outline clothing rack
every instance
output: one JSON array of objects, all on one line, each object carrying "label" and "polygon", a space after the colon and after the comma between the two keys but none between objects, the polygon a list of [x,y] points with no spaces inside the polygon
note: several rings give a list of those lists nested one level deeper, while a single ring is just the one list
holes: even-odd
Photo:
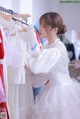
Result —
[{"label": "clothing rack", "polygon": [[28,26],[30,25],[28,23],[27,25],[27,20],[25,20],[26,22],[21,21],[13,17],[12,16],[12,20],[17,21]]},{"label": "clothing rack", "polygon": [[[19,14],[13,11],[14,10],[3,8],[5,7],[0,6],[0,11],[2,11],[6,13],[13,14]],[[12,20],[17,21],[21,23],[29,26],[27,23],[27,19],[25,19],[25,22],[19,20],[13,17],[12,16]]]},{"label": "clothing rack", "polygon": [[17,14],[17,13],[10,9],[7,9],[1,6],[0,7],[0,11],[1,11],[11,14]]}]

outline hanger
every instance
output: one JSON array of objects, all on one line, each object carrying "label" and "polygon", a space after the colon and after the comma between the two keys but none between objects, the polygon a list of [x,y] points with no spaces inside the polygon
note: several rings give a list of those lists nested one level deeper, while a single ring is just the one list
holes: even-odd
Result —
[{"label": "hanger", "polygon": [[[1,6],[0,6],[0,10],[1,12],[0,13],[3,18],[7,20],[10,20],[12,18],[14,21],[20,21],[19,20],[13,17],[18,17],[18,18],[22,18],[25,19],[25,22],[28,17],[31,17],[31,15],[30,14],[19,14],[10,9],[7,9]],[[22,22],[21,23],[26,24],[26,23]],[[6,14],[8,14],[6,15]],[[9,15],[7,16],[7,15]]]},{"label": "hanger", "polygon": [[12,17],[16,17],[26,19],[32,16],[29,14],[11,14],[8,16]]},{"label": "hanger", "polygon": [[22,18],[23,19],[19,20],[16,19],[15,25],[20,26],[22,28],[18,30],[24,32],[27,32],[27,29],[23,27],[23,25],[21,24],[29,25],[23,22],[24,19]]},{"label": "hanger", "polygon": [[[1,17],[9,21],[11,20],[11,19],[15,21],[15,25],[16,24],[20,25],[18,24],[19,22],[28,26],[30,26],[27,24],[27,18],[30,17],[32,16],[29,14],[19,14],[14,12],[14,14],[11,14],[11,12],[8,12],[12,10],[9,10],[0,6],[0,12],[1,10],[0,15]],[[28,31],[26,29],[21,27],[21,29],[19,30],[26,32],[24,31]],[[23,20],[26,21],[26,22],[23,22]],[[12,25],[11,24],[11,26],[12,26]]]},{"label": "hanger", "polygon": [[9,16],[9,15],[2,12],[0,12],[0,16],[5,19],[7,20],[11,20],[11,16]]},{"label": "hanger", "polygon": [[[19,22],[28,26],[30,25],[27,23],[27,18],[31,17],[31,15],[29,14],[13,14],[15,15],[11,15],[13,16],[12,19],[13,20]],[[15,17],[21,18],[21,20],[16,18]],[[25,22],[24,23],[24,21],[25,21]]]}]

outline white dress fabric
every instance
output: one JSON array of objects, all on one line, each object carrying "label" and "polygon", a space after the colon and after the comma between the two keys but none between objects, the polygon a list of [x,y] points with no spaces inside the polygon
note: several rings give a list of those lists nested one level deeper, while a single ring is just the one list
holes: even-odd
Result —
[{"label": "white dress fabric", "polygon": [[37,75],[40,74],[47,75],[47,78],[43,80],[44,79],[34,80],[33,78],[34,85],[37,87],[43,83],[43,85],[46,80],[50,80],[49,81],[44,87],[37,97],[37,98],[34,104],[33,108],[32,119],[80,119],[80,84],[76,81],[71,80],[68,69],[69,60],[68,58],[66,49],[62,42],[58,39],[55,42],[48,46],[44,49],[42,51],[38,56],[39,57],[33,57],[29,59],[29,65],[32,72]]},{"label": "white dress fabric", "polygon": [[[10,117],[10,119],[31,119],[31,114],[30,114],[32,109],[33,101],[33,95],[31,82],[31,78],[32,78],[29,73],[26,72],[24,68],[25,57],[25,52],[30,50],[34,48],[37,43],[37,38],[32,28],[29,28],[27,25],[19,24],[20,28],[22,28],[26,29],[27,32],[21,30],[17,28],[17,24],[16,24],[11,20],[12,21],[8,21],[0,17],[0,22],[4,29],[5,33],[4,33],[6,38],[5,39],[5,46],[6,62],[7,74],[8,82],[7,81],[6,85],[8,84],[8,94],[7,99],[9,103]],[[41,48],[37,47],[39,48],[38,50]],[[17,33],[18,31],[18,35]]]},{"label": "white dress fabric", "polygon": [[24,41],[17,36],[15,37],[15,36],[9,39],[8,40],[5,45],[6,53],[6,54],[7,67],[10,66],[11,67],[10,76],[11,74],[11,79],[15,81],[12,81],[16,84],[24,84],[25,82],[25,77],[24,64],[25,58],[26,46]]},{"label": "white dress fabric", "polygon": [[[18,89],[19,91],[18,86],[18,85],[26,83],[25,82],[25,77],[24,62],[25,53],[26,49],[25,49],[26,47],[24,41],[17,36],[13,36],[12,38],[11,36],[9,40],[8,38],[5,44],[6,60],[7,68],[8,84],[8,102],[10,113],[10,117],[11,119],[15,118],[16,119],[15,116],[17,117],[16,115],[20,116],[19,115],[19,102]],[[16,86],[17,88],[15,88]],[[14,90],[16,89],[16,91]]]},{"label": "white dress fabric", "polygon": [[32,78],[30,74],[24,71],[24,67],[25,59],[26,55],[25,52],[30,50],[33,46],[34,47],[37,42],[37,40],[32,29],[28,29],[28,31],[27,32],[23,32],[19,31],[17,37],[14,36],[14,37],[7,39],[9,40],[6,44],[6,49],[7,57],[6,55],[8,67],[9,89],[9,99],[10,115],[11,119],[27,119],[25,118],[31,119],[31,113],[30,115],[32,108],[31,108],[33,104],[33,95],[31,82],[31,78]]},{"label": "white dress fabric", "polygon": [[[15,110],[14,117],[13,119],[31,119],[32,114],[31,116],[33,101],[33,94],[32,89],[31,80],[33,77],[29,74],[31,73],[27,73],[25,70],[25,83],[23,83],[25,84],[15,85],[15,91],[14,89],[15,97],[16,97],[14,102],[14,106],[16,106]],[[31,50],[32,47],[34,47],[37,41],[37,38],[36,38],[34,33],[32,29],[24,27],[27,29],[27,32],[18,32],[19,37],[22,38],[26,45],[26,51],[27,53],[30,49]],[[17,101],[16,103],[16,99],[17,97]],[[25,56],[26,58],[26,55]],[[19,62],[19,59],[18,60]]]}]

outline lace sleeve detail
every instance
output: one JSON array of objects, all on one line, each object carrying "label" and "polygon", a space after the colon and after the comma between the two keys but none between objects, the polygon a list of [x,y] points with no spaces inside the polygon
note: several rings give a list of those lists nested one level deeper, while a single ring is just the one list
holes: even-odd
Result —
[{"label": "lace sleeve detail", "polygon": [[55,48],[49,48],[51,49],[46,49],[42,50],[42,52],[37,56],[39,57],[34,58],[33,56],[29,61],[29,65],[32,72],[36,74],[45,73],[51,72],[50,71],[55,65],[58,61],[60,56],[60,51]]}]

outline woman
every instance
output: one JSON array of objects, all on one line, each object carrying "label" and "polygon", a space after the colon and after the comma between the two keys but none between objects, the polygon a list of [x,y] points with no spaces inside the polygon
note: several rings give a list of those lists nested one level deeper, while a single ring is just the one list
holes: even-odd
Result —
[{"label": "woman", "polygon": [[[45,38],[47,38],[48,42],[48,45],[43,49],[41,51],[37,56],[31,56],[31,54],[29,54],[27,62],[25,67],[27,71],[31,72],[32,75],[36,75],[37,78],[37,75],[44,75],[44,78],[46,75],[46,78],[37,80],[32,81],[32,85],[35,87],[37,87],[43,85],[45,86],[43,88],[37,97],[37,98],[34,104],[33,109],[32,119],[80,119],[80,86],[78,83],[78,82],[71,80],[70,76],[69,75],[68,67],[69,61],[67,52],[65,47],[58,37],[59,34],[65,34],[63,21],[61,17],[58,13],[53,12],[49,12],[42,15],[40,19],[40,37]],[[47,81],[46,85],[44,85],[45,83]]]}]

